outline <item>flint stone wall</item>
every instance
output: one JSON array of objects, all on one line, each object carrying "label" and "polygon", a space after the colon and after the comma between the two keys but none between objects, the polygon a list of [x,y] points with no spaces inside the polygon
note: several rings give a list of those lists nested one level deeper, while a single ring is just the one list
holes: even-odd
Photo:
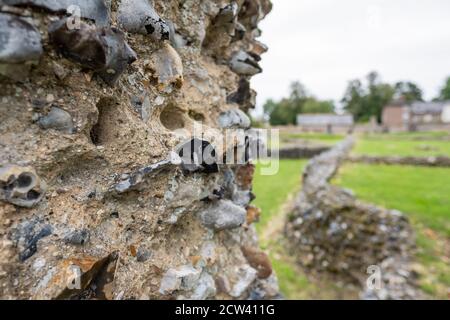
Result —
[{"label": "flint stone wall", "polygon": [[[267,48],[256,40],[260,33],[257,24],[272,9],[269,0],[163,0],[104,0],[0,0],[0,299],[212,299],[269,299],[278,296],[277,282],[266,255],[259,250],[253,223],[258,219],[259,211],[250,205],[253,165],[186,165],[171,153],[177,145],[190,139],[195,123],[204,123],[201,148],[217,144],[225,127],[247,129],[250,122],[245,113],[254,106],[255,93],[249,86],[249,77],[261,71],[258,61]],[[79,6],[81,16],[80,25],[68,11],[70,5]],[[217,157],[225,155],[226,150],[215,150]]]},{"label": "flint stone wall", "polygon": [[[297,258],[298,263],[307,269],[326,273],[351,285],[358,285],[361,289],[361,297],[367,299],[410,299],[420,297],[420,293],[415,289],[414,274],[411,268],[411,258],[414,247],[414,236],[407,219],[403,214],[395,210],[386,210],[357,200],[351,191],[334,186],[329,183],[353,146],[353,138],[349,137],[330,150],[312,159],[304,170],[302,190],[296,200],[295,206],[285,225],[285,233],[292,252]],[[373,290],[367,287],[368,271],[372,265],[379,269],[381,286]]]}]

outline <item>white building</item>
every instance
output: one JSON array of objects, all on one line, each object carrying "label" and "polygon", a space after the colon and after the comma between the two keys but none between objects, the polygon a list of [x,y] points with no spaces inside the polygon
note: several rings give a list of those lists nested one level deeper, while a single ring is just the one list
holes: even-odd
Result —
[{"label": "white building", "polygon": [[331,133],[335,129],[339,129],[339,131],[345,130],[346,131],[351,131],[354,125],[354,120],[352,115],[344,114],[345,115],[329,114],[298,114],[297,117],[297,125],[306,130],[327,132]]}]

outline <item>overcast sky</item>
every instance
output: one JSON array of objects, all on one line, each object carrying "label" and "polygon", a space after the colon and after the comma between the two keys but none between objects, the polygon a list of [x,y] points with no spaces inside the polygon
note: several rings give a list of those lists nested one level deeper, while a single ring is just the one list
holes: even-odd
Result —
[{"label": "overcast sky", "polygon": [[264,100],[271,98],[278,99],[288,94],[290,81],[300,80],[311,93],[321,99],[329,99],[338,101],[342,98],[348,81],[352,79],[365,77],[370,71],[375,70],[381,74],[382,80],[391,83],[402,80],[410,80],[417,83],[424,90],[425,98],[430,99],[436,95],[445,78],[450,75],[450,0],[272,0],[274,6],[273,10],[260,25],[263,34],[260,40],[269,46],[269,52],[263,55],[261,64],[265,72],[252,78],[252,85],[258,92],[258,109],[260,114]]}]

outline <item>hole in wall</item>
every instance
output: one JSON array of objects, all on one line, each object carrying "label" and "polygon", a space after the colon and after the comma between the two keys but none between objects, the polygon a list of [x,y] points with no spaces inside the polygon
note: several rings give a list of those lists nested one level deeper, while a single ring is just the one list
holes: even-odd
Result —
[{"label": "hole in wall", "polygon": [[188,114],[190,118],[196,121],[200,122],[204,122],[205,118],[205,116],[204,115],[193,110],[189,110],[189,112]]},{"label": "hole in wall", "polygon": [[36,200],[40,197],[40,193],[34,190],[30,190],[27,194],[27,200]]},{"label": "hole in wall", "polygon": [[23,174],[20,174],[17,180],[18,187],[21,188],[26,188],[30,186],[33,182],[33,178],[30,174],[26,173],[21,173]]},{"label": "hole in wall", "polygon": [[184,128],[185,124],[184,115],[183,111],[177,108],[172,106],[167,106],[162,112],[160,116],[160,120],[163,126],[169,130],[173,131],[174,130]]},{"label": "hole in wall", "polygon": [[90,137],[93,144],[98,145],[103,145],[115,137],[110,136],[112,135],[110,134],[114,131],[116,124],[113,122],[117,115],[118,109],[118,105],[116,101],[112,98],[103,98],[97,103],[98,115],[98,119],[96,124],[92,128],[90,132]]}]

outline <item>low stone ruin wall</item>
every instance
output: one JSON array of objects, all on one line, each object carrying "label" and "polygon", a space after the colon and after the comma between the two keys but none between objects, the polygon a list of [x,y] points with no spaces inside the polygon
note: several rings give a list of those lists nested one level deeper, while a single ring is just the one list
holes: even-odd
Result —
[{"label": "low stone ruin wall", "polygon": [[329,147],[320,146],[314,147],[309,147],[294,146],[290,147],[283,147],[279,149],[279,158],[282,159],[309,159],[322,153],[323,152],[327,151],[331,148]]},{"label": "low stone ruin wall", "polygon": [[345,159],[350,162],[359,163],[376,164],[399,165],[426,166],[435,167],[450,167],[450,158],[445,156],[431,157],[415,157],[409,156],[405,157],[391,156],[383,157],[385,156],[350,156]]},{"label": "low stone ruin wall", "polygon": [[[255,93],[250,87],[249,78],[262,71],[257,61],[268,48],[256,39],[260,34],[258,23],[272,8],[269,0],[88,0],[0,0],[0,299],[231,299],[267,299],[279,296],[277,282],[267,256],[259,249],[253,224],[258,220],[259,211],[251,205],[253,164],[218,165],[214,162],[188,165],[172,154],[177,145],[192,138],[194,127],[202,122],[201,150],[221,140],[223,128],[249,130],[250,121],[246,112],[255,105]],[[215,158],[222,157],[231,145],[216,150]]]},{"label": "low stone ruin wall", "polygon": [[[352,147],[353,141],[351,136],[330,150],[312,159],[308,164],[303,174],[303,185],[292,213],[286,222],[285,231],[291,251],[297,258],[298,263],[307,269],[325,273],[361,288],[361,297],[369,299],[404,299],[417,298],[418,294],[414,284],[414,277],[410,267],[411,255],[414,245],[414,236],[407,219],[403,214],[395,210],[386,210],[358,201],[350,191],[334,186],[329,183]],[[367,288],[368,270],[380,270],[379,287]]]}]

